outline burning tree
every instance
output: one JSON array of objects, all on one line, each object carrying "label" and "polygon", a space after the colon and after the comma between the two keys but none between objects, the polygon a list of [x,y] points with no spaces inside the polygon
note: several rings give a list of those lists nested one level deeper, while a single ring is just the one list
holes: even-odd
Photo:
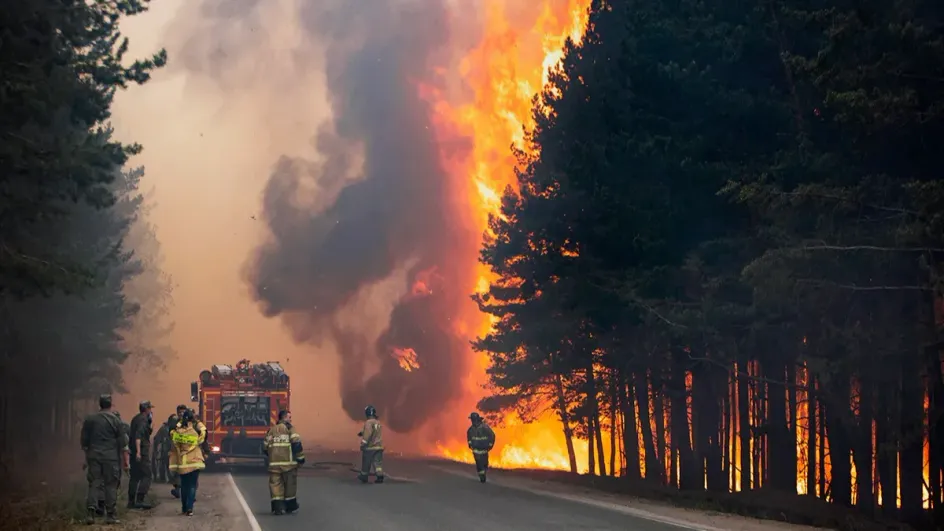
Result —
[{"label": "burning tree", "polygon": [[[685,489],[748,490],[762,488],[804,494],[920,523],[943,522],[944,411],[939,302],[943,191],[937,181],[935,143],[942,138],[942,12],[927,2],[869,2],[850,12],[838,4],[593,2],[587,33],[580,44],[571,43],[536,105],[516,189],[506,191],[480,258],[500,277],[474,299],[498,321],[475,347],[491,353],[491,383],[501,393],[544,394],[557,407],[569,447],[575,431],[588,438],[588,471],[615,474],[613,453],[620,453],[626,475]],[[607,435],[618,452],[611,452],[605,468]]]}]

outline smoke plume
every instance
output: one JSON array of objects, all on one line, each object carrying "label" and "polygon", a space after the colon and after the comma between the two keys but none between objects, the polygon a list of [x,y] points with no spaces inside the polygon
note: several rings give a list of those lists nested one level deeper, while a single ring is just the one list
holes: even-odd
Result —
[{"label": "smoke plume", "polygon": [[[459,395],[468,346],[456,333],[451,317],[470,300],[460,287],[467,286],[468,261],[463,272],[453,248],[469,248],[469,235],[449,220],[454,194],[439,160],[438,148],[429,123],[431,110],[419,95],[417,82],[429,83],[439,54],[447,39],[444,0],[400,0],[377,2],[322,0],[301,2],[298,15],[303,33],[303,49],[321,53],[332,117],[314,134],[315,153],[305,158],[283,156],[276,163],[264,191],[262,217],[271,234],[250,261],[247,276],[253,295],[267,317],[280,317],[298,343],[332,341],[340,358],[340,386],[343,408],[352,419],[362,419],[365,405],[374,404],[393,431],[408,432],[420,427]],[[401,284],[387,304],[392,310],[381,332],[371,334],[371,319],[358,313],[373,286],[392,282]],[[254,10],[258,2],[226,0],[215,8]],[[367,305],[383,304],[374,297]],[[204,68],[219,68],[212,60]],[[304,375],[294,375],[296,382],[304,381]],[[311,58],[303,52],[298,61]]]}]

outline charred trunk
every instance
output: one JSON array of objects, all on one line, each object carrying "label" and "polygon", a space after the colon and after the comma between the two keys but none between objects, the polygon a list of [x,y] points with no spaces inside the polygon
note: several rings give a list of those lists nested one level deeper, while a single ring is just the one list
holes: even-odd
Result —
[{"label": "charred trunk", "polygon": [[851,505],[851,467],[850,463],[851,447],[849,436],[848,422],[850,395],[850,384],[848,378],[841,376],[835,376],[824,412],[826,428],[830,449],[831,462],[830,493],[834,502],[841,505],[847,506]]},{"label": "charred trunk", "polygon": [[688,409],[687,401],[688,395],[685,382],[686,374],[684,360],[686,356],[683,352],[678,352],[673,359],[671,381],[672,402],[671,407],[672,431],[671,441],[673,453],[677,454],[679,461],[679,472],[678,485],[680,490],[694,490],[703,488],[703,484],[698,481],[700,474],[695,458],[689,434]]},{"label": "charred trunk", "polygon": [[558,414],[562,424],[571,472],[576,474],[578,471],[576,456],[573,439],[573,432],[569,415],[567,408],[567,403],[562,376],[558,373],[555,377],[555,382],[557,402]]},{"label": "charred trunk", "polygon": [[641,478],[640,469],[640,454],[638,442],[638,434],[636,417],[632,391],[625,375],[621,373],[620,384],[620,393],[621,397],[620,404],[623,421],[623,446],[625,457],[626,478],[637,479]]},{"label": "charred trunk", "polygon": [[742,356],[741,360],[738,365],[739,371],[737,386],[738,386],[738,412],[740,447],[740,483],[742,491],[751,490],[751,435],[749,389],[750,381],[748,373],[748,365],[746,356]]}]

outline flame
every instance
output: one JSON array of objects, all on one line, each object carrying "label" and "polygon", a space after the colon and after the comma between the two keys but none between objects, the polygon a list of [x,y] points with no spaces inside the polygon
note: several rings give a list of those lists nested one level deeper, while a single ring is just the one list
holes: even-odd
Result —
[{"label": "flame", "polygon": [[[433,109],[432,124],[442,147],[452,145],[451,140],[459,138],[469,141],[468,149],[459,155],[444,147],[441,152],[443,166],[465,196],[460,202],[467,210],[463,213],[473,234],[484,235],[488,230],[488,215],[500,215],[501,197],[507,187],[516,188],[515,170],[517,162],[510,146],[525,150],[525,132],[533,127],[533,98],[546,85],[550,71],[561,61],[566,39],[580,40],[587,22],[590,0],[538,0],[532,4],[511,6],[500,0],[485,0],[482,34],[478,42],[459,62],[459,74],[472,96],[464,102],[456,104],[438,89],[422,84],[417,88]],[[569,462],[561,422],[550,408],[526,425],[513,414],[503,419],[496,428],[497,444],[492,460],[494,466],[569,469]],[[484,335],[494,326],[494,318],[476,311],[456,320],[456,332],[470,339]],[[487,354],[476,358],[466,387],[469,394],[481,397],[489,361]],[[472,460],[464,440],[440,442],[436,450],[443,456],[466,462]],[[471,285],[465,287],[466,293],[485,292],[494,277],[487,267],[479,265]],[[586,462],[587,450],[575,447],[578,462]],[[477,256],[482,240],[477,238],[471,256]],[[456,12],[455,20],[468,20],[468,13]],[[423,293],[426,283],[414,285],[414,293]]]},{"label": "flame", "polygon": [[407,372],[412,372],[420,367],[417,356],[417,354],[413,348],[392,348],[392,356],[397,360],[400,367]]}]

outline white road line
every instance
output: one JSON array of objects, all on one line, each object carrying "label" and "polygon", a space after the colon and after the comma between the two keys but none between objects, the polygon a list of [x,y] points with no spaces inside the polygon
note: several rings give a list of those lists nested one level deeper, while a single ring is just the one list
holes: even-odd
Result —
[{"label": "white road line", "polygon": [[230,484],[233,489],[238,501],[241,506],[250,525],[252,531],[262,531],[260,526],[256,518],[237,485],[231,473],[227,473]]},{"label": "white road line", "polygon": [[[619,513],[692,531],[726,531],[721,528],[697,524],[629,507],[619,504],[586,497],[547,491],[539,489],[526,487],[522,485],[513,485],[491,479],[488,482],[493,482],[500,486],[523,491],[542,496],[565,500],[592,506]],[[471,474],[438,465],[429,465],[433,468],[457,476],[473,478]]]}]

